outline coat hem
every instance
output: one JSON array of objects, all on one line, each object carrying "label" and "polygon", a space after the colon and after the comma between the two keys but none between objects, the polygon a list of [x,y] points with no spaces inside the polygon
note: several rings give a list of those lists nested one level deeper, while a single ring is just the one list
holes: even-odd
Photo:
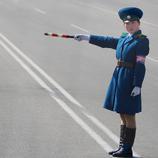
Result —
[{"label": "coat hem", "polygon": [[135,115],[136,113],[140,113],[141,111],[132,112],[122,111],[117,110],[105,107],[105,105],[102,107],[113,112],[115,112],[121,114]]}]

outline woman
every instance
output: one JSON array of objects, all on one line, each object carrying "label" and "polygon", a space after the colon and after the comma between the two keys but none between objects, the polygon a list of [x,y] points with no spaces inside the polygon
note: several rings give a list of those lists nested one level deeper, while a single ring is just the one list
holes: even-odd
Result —
[{"label": "woman", "polygon": [[132,147],[134,142],[136,130],[136,125],[135,114],[141,112],[141,89],[145,74],[145,59],[149,52],[149,41],[147,37],[141,33],[140,26],[140,20],[143,14],[142,10],[138,8],[134,7],[128,7],[126,8],[120,9],[118,13],[120,18],[123,22],[127,33],[123,33],[120,38],[115,38],[107,36],[87,35],[75,35],[75,40],[80,41],[85,40],[92,44],[99,46],[103,48],[111,48],[116,50],[116,57],[118,61],[111,80],[107,93],[104,104],[104,108],[109,110],[114,111],[120,114],[121,123],[120,128],[120,141],[118,149],[114,151],[108,153],[114,157],[133,157]]}]

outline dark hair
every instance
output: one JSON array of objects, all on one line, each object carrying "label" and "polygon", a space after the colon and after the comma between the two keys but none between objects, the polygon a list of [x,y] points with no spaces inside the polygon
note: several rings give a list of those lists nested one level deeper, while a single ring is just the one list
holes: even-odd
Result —
[{"label": "dark hair", "polygon": [[139,23],[140,23],[140,19],[135,20]]}]

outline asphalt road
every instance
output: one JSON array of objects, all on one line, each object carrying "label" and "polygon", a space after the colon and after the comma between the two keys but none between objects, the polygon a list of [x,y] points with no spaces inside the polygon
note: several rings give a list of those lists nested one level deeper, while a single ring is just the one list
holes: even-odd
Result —
[{"label": "asphalt road", "polygon": [[158,109],[157,105],[158,99],[158,56],[157,52],[158,48],[158,23],[157,18],[158,2],[155,0],[127,0],[129,1],[115,0],[58,0],[0,0],[0,71],[1,75],[0,80],[0,158],[104,158],[108,157],[107,151],[117,147],[119,132],[119,117],[117,114],[104,110],[102,106],[107,87],[114,69],[116,61],[114,51],[109,49],[104,49],[91,45],[86,42],[78,42],[71,39],[51,38],[43,36],[44,32],[52,32],[72,34],[96,34],[118,36],[125,30],[117,15],[118,8],[128,6],[134,6],[141,7],[145,13],[141,25],[143,32],[147,35],[150,40],[150,53],[146,61],[147,73],[142,89],[143,99],[143,112],[137,115],[137,134],[134,148],[137,157],[150,158],[157,158],[158,136],[158,130],[157,119]]}]

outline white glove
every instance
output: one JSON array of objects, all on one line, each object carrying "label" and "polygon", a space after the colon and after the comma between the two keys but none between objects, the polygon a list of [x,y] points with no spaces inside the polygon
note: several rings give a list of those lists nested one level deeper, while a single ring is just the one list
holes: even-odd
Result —
[{"label": "white glove", "polygon": [[134,87],[131,93],[131,96],[136,97],[134,96],[140,95],[141,91],[141,88],[139,87]]},{"label": "white glove", "polygon": [[86,40],[84,41],[89,41],[90,35],[86,35],[78,34],[79,35],[75,35],[74,39],[78,41],[81,41]]}]

